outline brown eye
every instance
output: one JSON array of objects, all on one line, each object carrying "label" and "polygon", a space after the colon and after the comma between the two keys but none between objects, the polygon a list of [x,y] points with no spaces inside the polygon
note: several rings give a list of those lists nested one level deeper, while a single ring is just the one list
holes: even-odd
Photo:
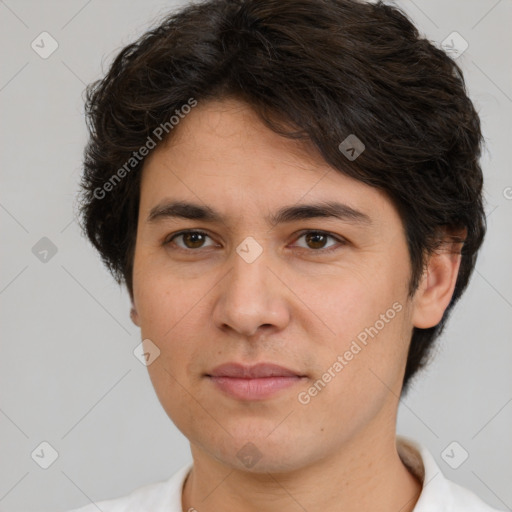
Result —
[{"label": "brown eye", "polygon": [[316,249],[320,249],[325,247],[324,246],[328,237],[328,236],[322,233],[312,232],[311,232],[307,234],[306,233],[305,238],[306,242],[310,248]]},{"label": "brown eye", "polygon": [[[304,238],[306,246],[299,245],[298,247],[311,250],[311,252],[327,253],[338,249],[340,245],[344,245],[346,244],[345,240],[325,232],[319,231],[314,231],[310,230],[303,233],[301,235],[297,240]],[[329,239],[333,240],[339,244],[332,244],[329,246],[325,246]]]},{"label": "brown eye", "polygon": [[[165,245],[174,243],[181,249],[187,250],[188,249],[199,249],[203,247],[209,247],[204,245],[205,239],[210,238],[206,233],[198,231],[184,231],[174,235],[163,244]],[[181,238],[183,245],[176,243],[175,240]]]}]

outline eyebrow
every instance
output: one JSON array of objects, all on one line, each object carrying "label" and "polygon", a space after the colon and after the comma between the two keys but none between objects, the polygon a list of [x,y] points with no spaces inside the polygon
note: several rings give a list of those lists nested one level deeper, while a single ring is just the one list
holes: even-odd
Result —
[{"label": "eyebrow", "polygon": [[[296,221],[317,218],[333,218],[353,223],[372,225],[372,220],[368,215],[345,204],[332,201],[318,203],[286,206],[281,208],[274,213],[265,217],[266,222],[271,225],[290,223]],[[194,220],[200,220],[210,223],[225,223],[225,219],[221,213],[206,205],[202,205],[185,201],[170,201],[166,200],[151,209],[146,221],[153,224],[164,218],[178,218]]]}]

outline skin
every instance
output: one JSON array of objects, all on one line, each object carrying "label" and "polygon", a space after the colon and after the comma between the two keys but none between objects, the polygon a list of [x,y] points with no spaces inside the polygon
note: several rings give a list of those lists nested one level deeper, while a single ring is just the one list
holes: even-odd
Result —
[{"label": "skin", "polygon": [[[353,510],[408,511],[413,509],[422,487],[401,462],[396,449],[396,416],[412,326],[429,327],[439,322],[452,294],[461,257],[448,251],[432,255],[415,296],[407,296],[411,269],[403,225],[396,208],[386,195],[331,168],[311,146],[284,138],[267,129],[247,105],[231,98],[200,103],[175,128],[167,143],[154,149],[144,163],[134,261],[132,321],[141,328],[142,339],[150,339],[160,350],[160,356],[147,368],[155,391],[169,417],[190,441],[194,465],[185,484],[182,497],[183,510],[213,511]],[[234,361],[249,365],[267,361],[298,371],[308,377],[265,400],[251,401],[236,399],[219,391],[204,375],[222,363]],[[332,218],[317,218],[276,225],[267,224],[264,217],[282,206],[337,200],[369,216],[370,224]],[[310,388],[349,347],[358,334],[378,320],[397,302],[403,307],[308,404],[299,403],[298,394]],[[184,200],[210,206],[224,214],[224,222],[169,218],[148,222],[149,211],[165,199]],[[250,235],[264,251],[250,264],[235,250]],[[249,468],[236,455],[247,442],[254,443],[262,459]],[[204,231],[208,236],[196,240],[181,236],[166,244],[171,235],[187,229]],[[303,230],[319,230],[334,237],[309,240]]]}]

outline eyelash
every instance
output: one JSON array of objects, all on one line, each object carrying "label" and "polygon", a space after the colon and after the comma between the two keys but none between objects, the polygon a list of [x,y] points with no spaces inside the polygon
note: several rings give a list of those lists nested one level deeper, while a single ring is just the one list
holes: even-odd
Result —
[{"label": "eyelash", "polygon": [[[317,230],[305,230],[299,234],[298,238],[294,241],[297,241],[305,235],[312,233],[317,234],[324,235],[337,241],[342,246],[346,245],[347,241],[328,232]],[[174,234],[164,240],[163,245],[166,246],[171,244],[174,240],[176,238],[183,235],[193,233],[208,236],[206,237],[212,238],[207,233],[197,230],[185,230]],[[309,249],[309,252],[324,254],[329,254],[342,248],[338,246],[334,246],[326,249]],[[193,249],[187,249],[177,246],[177,250],[189,253],[197,251],[203,248]],[[301,248],[299,249],[308,250],[307,248]]]}]

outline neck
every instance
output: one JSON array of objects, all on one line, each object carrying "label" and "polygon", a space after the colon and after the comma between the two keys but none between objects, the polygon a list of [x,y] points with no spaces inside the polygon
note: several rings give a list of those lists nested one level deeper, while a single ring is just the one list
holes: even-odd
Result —
[{"label": "neck", "polygon": [[396,446],[394,429],[390,435],[376,435],[371,438],[353,440],[330,456],[294,470],[277,473],[256,473],[234,469],[206,455],[204,451],[192,445],[194,465],[183,489],[182,502],[184,511],[214,512],[220,510],[227,512],[275,512],[292,509],[355,512],[378,510],[384,512],[409,512],[413,510],[423,486],[407,469],[399,457]]}]

